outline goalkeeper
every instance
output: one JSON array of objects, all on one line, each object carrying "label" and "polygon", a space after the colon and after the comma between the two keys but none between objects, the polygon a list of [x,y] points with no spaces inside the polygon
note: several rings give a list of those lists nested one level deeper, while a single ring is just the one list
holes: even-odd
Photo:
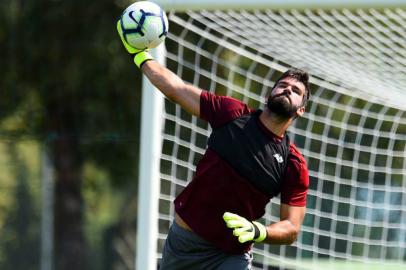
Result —
[{"label": "goalkeeper", "polygon": [[[267,103],[263,110],[250,108],[245,104],[230,97],[218,96],[185,83],[177,76],[154,60],[148,52],[136,50],[127,44],[121,35],[120,23],[117,27],[123,44],[132,57],[135,63],[154,85],[167,97],[188,112],[209,122],[213,130],[208,140],[207,150],[197,166],[194,178],[174,200],[176,215],[167,237],[162,253],[161,270],[200,269],[236,270],[251,269],[252,255],[251,249],[254,242],[262,242],[272,244],[292,244],[298,236],[304,218],[309,180],[306,162],[294,144],[289,141],[286,131],[293,121],[304,114],[306,104],[310,96],[308,76],[306,72],[294,69],[286,71],[277,81],[266,97]],[[263,224],[257,220],[264,216],[266,206],[270,199],[281,193],[280,221],[270,224]]]}]

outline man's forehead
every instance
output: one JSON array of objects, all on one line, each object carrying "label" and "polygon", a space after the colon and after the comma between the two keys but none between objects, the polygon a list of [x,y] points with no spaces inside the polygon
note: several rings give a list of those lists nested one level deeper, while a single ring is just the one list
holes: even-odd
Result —
[{"label": "man's forehead", "polygon": [[278,84],[282,83],[286,83],[297,86],[298,87],[302,89],[303,90],[305,90],[305,86],[302,82],[297,79],[293,77],[286,77],[284,78],[278,82]]}]

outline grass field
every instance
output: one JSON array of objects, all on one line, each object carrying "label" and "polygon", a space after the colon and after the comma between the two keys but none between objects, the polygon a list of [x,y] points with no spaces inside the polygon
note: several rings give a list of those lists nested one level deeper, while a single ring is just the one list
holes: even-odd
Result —
[{"label": "grass field", "polygon": [[406,263],[395,262],[387,261],[374,261],[358,262],[339,260],[311,260],[307,261],[305,260],[301,261],[291,260],[292,261],[286,260],[281,261],[269,259],[269,265],[276,265],[280,267],[291,270],[406,270]]}]

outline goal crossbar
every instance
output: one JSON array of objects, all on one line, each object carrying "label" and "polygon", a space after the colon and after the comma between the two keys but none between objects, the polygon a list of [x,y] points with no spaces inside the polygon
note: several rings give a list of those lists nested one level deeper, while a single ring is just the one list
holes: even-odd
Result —
[{"label": "goal crossbar", "polygon": [[284,8],[307,9],[311,9],[315,8],[320,9],[343,8],[353,9],[360,8],[389,8],[406,7],[406,0],[349,0],[305,0],[307,1],[299,0],[256,0],[252,1],[248,0],[221,0],[223,1],[214,0],[155,0],[155,2],[167,10],[185,11],[186,10],[218,10],[241,9],[249,10],[258,9],[277,9]]}]

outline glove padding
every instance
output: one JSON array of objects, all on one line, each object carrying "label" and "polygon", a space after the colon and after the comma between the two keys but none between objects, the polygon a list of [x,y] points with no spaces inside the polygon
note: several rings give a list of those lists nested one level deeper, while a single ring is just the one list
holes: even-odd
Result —
[{"label": "glove padding", "polygon": [[121,25],[121,20],[117,20],[117,30],[121,40],[124,46],[127,51],[132,57],[134,61],[134,62],[139,68],[143,65],[142,64],[149,60],[151,60],[154,58],[146,51],[148,50],[140,50],[133,47],[127,43],[123,35],[123,33]]},{"label": "glove padding", "polygon": [[244,218],[238,215],[228,212],[224,212],[223,218],[226,223],[227,227],[233,229],[233,235],[237,237],[240,243],[244,243],[248,241],[262,242],[266,239],[267,235],[267,231],[265,226],[257,222],[253,221],[251,222]]}]

